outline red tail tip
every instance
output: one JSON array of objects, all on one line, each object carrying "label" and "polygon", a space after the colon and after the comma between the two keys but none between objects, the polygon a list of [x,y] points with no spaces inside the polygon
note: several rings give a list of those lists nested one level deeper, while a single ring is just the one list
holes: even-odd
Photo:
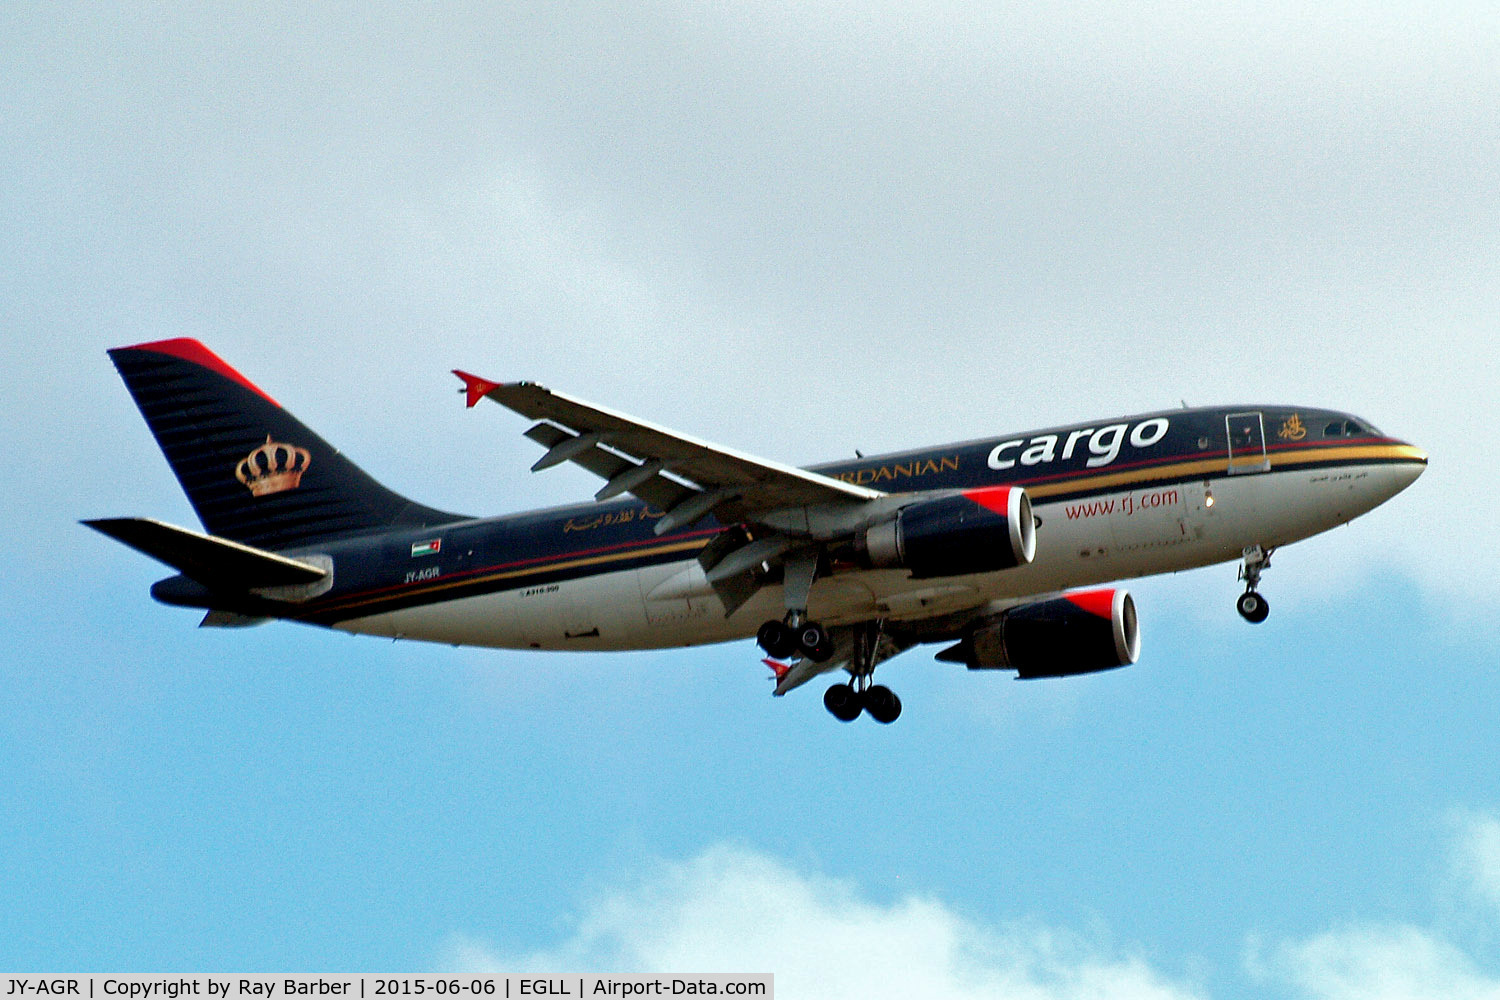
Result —
[{"label": "red tail tip", "polygon": [[110,353],[129,351],[142,351],[168,355],[212,371],[259,395],[274,406],[281,408],[279,403],[199,341],[189,338],[173,338],[112,349]]},{"label": "red tail tip", "polygon": [[770,668],[775,676],[774,679],[779,683],[791,669],[790,664],[783,663],[766,657],[763,662],[766,666]]},{"label": "red tail tip", "polygon": [[466,401],[466,407],[471,408],[481,399],[496,388],[500,387],[501,383],[488,380],[454,368],[453,373],[465,383]]}]

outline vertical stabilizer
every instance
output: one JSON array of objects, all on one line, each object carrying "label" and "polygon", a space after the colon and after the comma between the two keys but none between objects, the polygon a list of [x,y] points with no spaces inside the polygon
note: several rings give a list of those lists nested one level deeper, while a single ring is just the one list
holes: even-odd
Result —
[{"label": "vertical stabilizer", "polygon": [[203,525],[210,534],[266,549],[296,547],[335,537],[385,528],[437,524],[462,518],[414,503],[376,482],[237,371],[195,339],[173,339],[110,350],[110,356]]}]

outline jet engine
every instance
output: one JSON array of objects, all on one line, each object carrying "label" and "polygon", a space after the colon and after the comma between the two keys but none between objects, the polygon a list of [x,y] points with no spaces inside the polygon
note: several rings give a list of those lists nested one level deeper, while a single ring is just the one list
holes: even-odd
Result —
[{"label": "jet engine", "polygon": [[938,654],[938,659],[964,663],[971,669],[1016,669],[1020,679],[1067,676],[1111,669],[1136,662],[1139,652],[1139,630],[1134,600],[1124,589],[1106,589],[1068,594],[1060,597],[1014,607],[985,622],[956,645]]},{"label": "jet engine", "polygon": [[972,490],[940,498],[916,502],[900,509],[895,517],[866,529],[862,539],[866,561],[874,568],[896,567],[909,569],[913,578],[943,577],[1002,570],[1030,563],[1035,553],[1035,526],[1030,501],[1023,488],[1000,486]]}]

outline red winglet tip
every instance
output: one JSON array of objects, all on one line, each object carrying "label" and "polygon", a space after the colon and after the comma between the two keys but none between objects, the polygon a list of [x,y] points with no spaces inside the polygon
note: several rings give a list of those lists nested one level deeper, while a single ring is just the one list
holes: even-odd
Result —
[{"label": "red winglet tip", "polygon": [[500,387],[501,383],[488,380],[460,370],[455,369],[451,371],[465,383],[466,397],[466,407],[471,408],[481,399],[496,388]]},{"label": "red winglet tip", "polygon": [[767,658],[762,660],[766,666],[770,668],[775,676],[774,679],[779,682],[783,679],[790,669],[790,665],[771,659]]}]

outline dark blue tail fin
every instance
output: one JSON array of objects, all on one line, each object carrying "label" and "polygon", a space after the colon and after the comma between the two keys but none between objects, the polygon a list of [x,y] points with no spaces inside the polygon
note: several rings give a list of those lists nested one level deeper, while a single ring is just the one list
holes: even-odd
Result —
[{"label": "dark blue tail fin", "polygon": [[210,534],[266,549],[294,548],[335,537],[393,527],[415,527],[458,520],[462,517],[416,504],[380,485],[202,344],[192,339],[175,339],[110,350],[109,354],[202,523]]}]

